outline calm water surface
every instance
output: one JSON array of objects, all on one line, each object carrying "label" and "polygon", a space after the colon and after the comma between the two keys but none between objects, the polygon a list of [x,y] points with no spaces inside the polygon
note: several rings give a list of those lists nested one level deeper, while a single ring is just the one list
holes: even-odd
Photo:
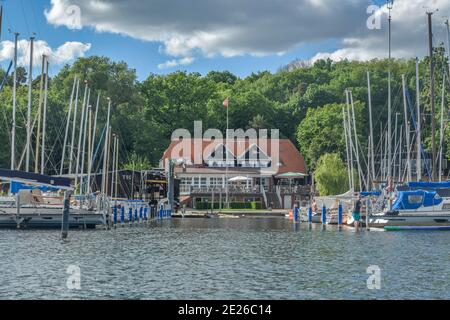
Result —
[{"label": "calm water surface", "polygon": [[[338,231],[332,227],[323,232],[320,226],[309,230],[305,224],[296,230],[286,219],[241,219],[191,219],[155,222],[148,226],[129,227],[108,231],[70,231],[68,243],[61,242],[59,231],[32,231],[0,230],[0,299],[109,299],[113,298],[140,299],[402,299],[450,299],[450,232],[402,232],[398,233]],[[81,274],[81,290],[68,290],[66,283],[68,278],[67,269],[70,265],[80,266]],[[381,267],[381,290],[369,290],[366,283],[369,276],[366,271],[371,264]]]}]

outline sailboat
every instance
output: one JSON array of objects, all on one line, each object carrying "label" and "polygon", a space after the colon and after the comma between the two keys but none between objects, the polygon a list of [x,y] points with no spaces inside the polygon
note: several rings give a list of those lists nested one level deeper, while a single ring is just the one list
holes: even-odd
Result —
[{"label": "sailboat", "polygon": [[[15,197],[6,197],[0,198],[0,228],[60,228],[62,223],[62,214],[64,197],[57,193],[65,191],[73,191],[70,183],[70,179],[52,177],[39,174],[29,173],[18,171],[0,169],[0,179],[13,181],[10,186],[18,188]],[[70,205],[69,228],[94,228],[99,225],[105,225],[107,206],[103,206],[105,210],[98,210],[98,206],[78,206]],[[53,190],[53,195],[42,193],[42,190]],[[97,204],[102,204],[102,198],[97,199]]]},{"label": "sailboat", "polygon": [[[417,182],[412,182],[411,176],[410,149],[407,135],[407,156],[408,182],[402,186],[397,186],[394,201],[392,208],[370,215],[370,227],[381,227],[387,230],[416,230],[429,229],[450,230],[450,182],[442,182],[443,135],[444,129],[445,89],[446,79],[444,70],[442,90],[440,141],[439,154],[436,153],[435,141],[433,137],[433,155],[431,160],[432,168],[432,174],[428,172],[431,182],[424,182],[420,181],[422,176],[421,171],[421,158],[423,151],[421,142],[420,111],[420,106],[419,95],[417,95],[417,117],[418,121],[417,128]],[[430,62],[431,85],[430,93],[432,104],[432,108],[434,111],[434,91],[433,60],[431,57]],[[427,13],[428,17],[430,44],[430,58],[433,53],[432,42],[432,28],[431,17],[432,13]],[[449,55],[450,53],[450,32],[447,20],[447,32]],[[418,70],[418,60],[416,63],[416,72],[417,92],[419,92]],[[406,120],[407,106],[405,88],[404,84],[405,116]],[[433,134],[435,127],[435,120],[432,116],[432,122]],[[439,177],[439,182],[435,182],[437,173]],[[439,161],[435,160],[438,155]]]},{"label": "sailboat", "polygon": [[[48,176],[44,175],[44,165],[46,129],[46,116],[48,81],[48,60],[43,56],[38,118],[38,135],[36,146],[35,174],[30,172],[30,154],[32,129],[31,118],[32,90],[33,38],[30,38],[30,62],[28,108],[27,121],[27,141],[24,154],[26,153],[25,171],[19,171],[15,158],[16,150],[16,93],[17,81],[16,77],[17,65],[17,42],[19,34],[15,33],[15,40],[14,59],[10,65],[14,65],[13,108],[11,138],[11,170],[0,169],[0,180],[10,181],[10,196],[0,198],[0,228],[61,228],[63,218],[64,196],[60,193],[73,190],[70,179]],[[71,204],[69,210],[69,227],[94,228],[99,225],[105,225],[110,208],[109,199],[101,194],[88,197],[88,201]],[[40,174],[38,166],[39,146],[41,146],[41,159]],[[40,129],[41,119],[41,107],[43,107],[42,124],[42,133]],[[0,17],[1,22],[2,11]]]}]

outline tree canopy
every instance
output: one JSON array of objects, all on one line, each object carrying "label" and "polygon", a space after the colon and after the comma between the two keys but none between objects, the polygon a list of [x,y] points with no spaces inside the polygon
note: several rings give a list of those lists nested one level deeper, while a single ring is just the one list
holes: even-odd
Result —
[{"label": "tree canopy", "polygon": [[336,153],[326,153],[320,157],[317,164],[317,168],[315,172],[316,187],[318,192],[322,196],[337,195],[342,194],[348,191],[349,189],[348,175],[347,170],[342,160],[340,155]]},{"label": "tree canopy", "polygon": [[[215,128],[225,131],[226,125],[226,109],[222,104],[225,98],[229,97],[230,128],[254,128],[279,129],[281,136],[294,142],[305,157],[310,171],[315,170],[324,154],[332,153],[345,160],[345,142],[342,125],[342,107],[346,107],[344,89],[350,89],[353,94],[358,137],[362,149],[367,148],[368,126],[367,92],[367,70],[371,77],[375,144],[378,140],[387,120],[387,98],[388,60],[374,60],[365,62],[320,60],[313,64],[300,63],[273,73],[265,71],[240,78],[227,71],[212,71],[205,75],[180,71],[164,75],[151,74],[143,81],[137,81],[136,71],[123,62],[116,62],[104,57],[94,56],[78,59],[71,65],[67,65],[49,80],[46,159],[48,174],[56,173],[60,162],[70,96],[75,75],[81,81],[78,106],[80,111],[85,79],[91,88],[90,104],[95,106],[97,95],[100,95],[97,143],[104,128],[107,110],[107,97],[112,99],[112,129],[120,138],[120,162],[125,165],[133,154],[142,162],[156,166],[169,143],[173,130],[183,128],[193,132],[194,121],[202,120],[204,129]],[[401,75],[405,73],[410,99],[415,103],[415,60],[395,60],[391,62],[392,71],[393,113],[403,113],[403,103]],[[0,167],[9,167],[10,140],[12,101],[11,74],[0,94]],[[25,144],[27,96],[27,72],[21,69],[17,95],[17,159],[20,160]],[[421,86],[425,147],[430,149],[431,129],[428,58],[420,60]],[[447,61],[443,47],[437,47],[436,52],[436,104],[439,111],[441,103],[442,70],[447,70]],[[33,117],[38,113],[40,74],[33,80]],[[450,154],[450,132],[446,129],[444,150],[448,158]],[[448,89],[443,105],[448,106],[450,97]],[[79,125],[80,112],[77,113],[77,134]],[[433,115],[439,120],[440,111]],[[36,133],[32,138],[35,145]]]}]

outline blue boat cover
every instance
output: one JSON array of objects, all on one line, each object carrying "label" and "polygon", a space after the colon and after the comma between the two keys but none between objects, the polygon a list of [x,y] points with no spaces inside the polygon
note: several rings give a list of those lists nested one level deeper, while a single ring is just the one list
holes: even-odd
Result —
[{"label": "blue boat cover", "polygon": [[36,186],[41,186],[52,187],[63,190],[71,190],[71,180],[67,178],[49,176],[32,173],[14,170],[0,169],[0,179],[9,180]]},{"label": "blue boat cover", "polygon": [[421,207],[430,207],[438,205],[442,203],[443,199],[438,195],[436,191],[415,190],[413,191],[404,191],[398,192],[397,198],[393,206],[393,210],[413,210],[417,209]]},{"label": "blue boat cover", "polygon": [[446,181],[448,182],[410,182],[406,185],[411,188],[431,189],[437,189],[450,188],[450,181]]},{"label": "blue boat cover", "polygon": [[381,196],[381,191],[372,191],[370,192],[362,192],[359,194],[363,197],[374,196]]},{"label": "blue boat cover", "polygon": [[11,185],[10,190],[12,194],[16,194],[21,190],[39,190],[43,192],[56,192],[60,190],[59,188],[43,186],[37,186],[29,185],[14,181],[11,181]]}]

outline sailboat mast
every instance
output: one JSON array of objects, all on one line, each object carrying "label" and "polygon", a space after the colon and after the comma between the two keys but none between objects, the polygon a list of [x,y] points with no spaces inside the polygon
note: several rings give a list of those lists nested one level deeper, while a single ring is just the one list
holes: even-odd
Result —
[{"label": "sailboat mast", "polygon": [[116,149],[117,139],[115,134],[112,135],[113,141],[113,147],[112,166],[111,188],[110,186],[111,193],[111,199],[114,195],[114,186],[116,170],[116,160],[115,162],[116,156]]},{"label": "sailboat mast", "polygon": [[435,103],[435,79],[434,72],[433,49],[433,45],[432,22],[432,18],[433,12],[427,12],[428,18],[429,45],[430,74],[430,91],[431,111],[432,117],[431,115],[432,123],[432,180],[436,181],[437,174],[436,165],[436,134]]},{"label": "sailboat mast", "polygon": [[421,114],[420,99],[420,95],[419,64],[419,60],[420,59],[416,58],[416,94],[417,116],[417,144],[416,148],[417,148],[416,164],[417,170],[417,181],[421,181],[422,177],[422,166],[421,151],[422,147],[421,140]]},{"label": "sailboat mast", "polygon": [[32,87],[33,79],[32,75],[33,69],[33,65],[34,43],[34,37],[30,37],[30,54],[29,71],[28,80],[29,84],[28,91],[28,96],[27,119],[27,129],[26,152],[26,162],[25,171],[29,173],[30,164],[30,160],[31,138],[31,120],[32,98]]},{"label": "sailboat mast", "polygon": [[398,181],[399,183],[402,182],[402,169],[401,171],[402,165],[402,160],[403,142],[403,125],[400,126],[399,144],[399,164],[398,177]]},{"label": "sailboat mast", "polygon": [[0,5],[0,40],[1,38],[2,33],[2,29],[3,13],[3,7],[4,6]]},{"label": "sailboat mast", "polygon": [[75,96],[75,102],[74,113],[73,124],[71,140],[70,152],[69,163],[69,169],[68,173],[71,174],[72,172],[73,165],[72,165],[74,157],[74,148],[76,129],[77,114],[78,104],[78,100],[80,83],[80,79],[77,79],[76,91]]},{"label": "sailboat mast", "polygon": [[443,74],[442,95],[441,106],[441,110],[440,131],[440,144],[439,151],[440,149],[439,156],[439,182],[442,182],[442,168],[443,152],[444,132],[444,119],[445,99],[445,88],[446,74],[444,71]]},{"label": "sailboat mast", "polygon": [[115,189],[115,198],[117,201],[118,188],[118,184],[119,164],[119,136],[116,136],[116,142],[117,140],[116,147],[116,156],[115,163],[116,161],[115,169],[116,167],[115,182],[115,186],[114,191]]},{"label": "sailboat mast", "polygon": [[351,163],[350,170],[351,168],[352,192],[356,191],[355,190],[354,172],[353,159],[353,149],[352,151],[353,145],[351,127],[350,105],[349,91],[347,90],[346,90],[346,94],[347,112],[347,130],[349,142],[350,156],[350,165]]},{"label": "sailboat mast", "polygon": [[380,180],[384,180],[384,167],[385,161],[384,163],[385,157],[385,151],[386,153],[385,146],[385,137],[382,126],[380,126],[380,167]]},{"label": "sailboat mast", "polygon": [[[395,114],[394,134],[394,140],[393,138],[394,144],[393,163],[393,173],[394,181],[396,176],[397,178],[397,161],[398,143],[398,113]],[[398,166],[398,170],[401,170],[400,165]]]},{"label": "sailboat mast", "polygon": [[43,116],[42,133],[42,137],[41,158],[41,172],[42,176],[44,173],[45,163],[45,159],[46,129],[46,121],[47,109],[48,87],[48,82],[49,78],[48,74],[49,70],[49,63],[47,57],[45,59],[45,76],[44,95]]},{"label": "sailboat mast", "polygon": [[389,12],[388,22],[389,28],[388,33],[389,31],[389,55],[388,66],[389,70],[388,71],[388,127],[387,140],[388,144],[387,161],[387,180],[392,176],[391,159],[392,161],[392,145],[391,147],[392,141],[392,99],[391,76],[392,78],[391,71],[391,60],[392,56],[391,51],[392,53],[391,38],[392,40],[391,33],[392,35],[391,29],[392,19],[391,12],[393,8],[393,1],[389,0],[387,3],[387,7]]},{"label": "sailboat mast", "polygon": [[370,140],[369,138],[370,144],[370,151],[368,159],[369,159],[369,164],[371,172],[372,178],[371,177],[372,183],[372,189],[374,188],[375,174],[374,146],[373,129],[372,107],[371,86],[370,77],[370,73],[368,70],[367,74],[368,88],[368,101],[369,111],[370,133]]},{"label": "sailboat mast", "polygon": [[75,75],[72,90],[70,98],[68,114],[67,122],[65,131],[64,144],[63,142],[62,156],[60,170],[60,175],[64,174],[63,173],[65,157],[67,140],[68,140],[68,136],[72,111],[73,105],[73,101],[77,82],[77,78]]},{"label": "sailboat mast", "polygon": [[80,164],[81,149],[83,132],[84,130],[84,123],[86,107],[86,103],[88,87],[88,83],[86,79],[85,82],[85,87],[83,101],[82,106],[82,110],[79,129],[78,143],[78,147],[75,168],[76,166],[75,175],[75,187],[79,186],[78,185],[78,181]]},{"label": "sailboat mast", "polygon": [[42,54],[42,64],[41,69],[40,86],[39,97],[38,116],[37,114],[38,121],[36,137],[35,163],[35,173],[39,173],[39,157],[40,153],[41,127],[41,118],[42,110],[43,98],[43,94],[45,66],[46,56]]},{"label": "sailboat mast", "polygon": [[364,178],[362,174],[362,172],[360,162],[359,148],[357,132],[356,126],[355,111],[353,98],[351,90],[349,93],[350,97],[350,101],[352,110],[353,130],[354,130],[355,144],[357,165],[359,180],[359,190],[361,193],[362,189],[362,185]]},{"label": "sailboat mast", "polygon": [[91,138],[90,136],[91,144],[90,149],[88,153],[88,172],[87,189],[87,193],[91,192],[90,185],[91,187],[91,178],[93,162],[94,147],[95,143],[96,131],[98,114],[100,97],[99,93],[97,97],[96,109],[94,119],[94,124],[92,134]]},{"label": "sailboat mast", "polygon": [[402,78],[403,97],[404,103],[404,119],[405,127],[406,149],[406,158],[407,164],[406,162],[407,170],[407,182],[411,182],[412,178],[411,172],[410,149],[410,128],[408,118],[407,106],[406,87],[406,81],[405,76],[403,73]]},{"label": "sailboat mast", "polygon": [[11,170],[15,170],[15,158],[16,136],[16,107],[17,101],[16,102],[17,80],[17,53],[18,39],[19,33],[15,32],[14,35],[15,40],[14,41],[15,45],[14,50],[14,64],[13,87],[13,110],[12,121],[11,138],[12,136],[11,143]]},{"label": "sailboat mast", "polygon": [[83,124],[83,141],[81,153],[82,158],[81,161],[81,169],[80,184],[80,188],[81,194],[83,194],[84,172],[85,166],[86,152],[86,139],[89,134],[87,131],[88,117],[89,119],[91,111],[90,98],[90,94],[91,90],[89,88],[86,103],[86,113],[85,118]]},{"label": "sailboat mast", "polygon": [[450,78],[450,24],[448,18],[445,22],[447,33],[447,50],[448,60],[449,76]]},{"label": "sailboat mast", "polygon": [[107,165],[108,144],[109,136],[109,128],[111,108],[111,100],[108,96],[108,107],[107,120],[105,133],[104,152],[103,160],[102,181],[102,185],[101,189],[103,195],[104,193],[105,196],[107,187],[106,186]]},{"label": "sailboat mast", "polygon": [[[109,178],[110,162],[112,138],[113,134],[112,133],[112,127],[110,124],[108,132],[108,141],[106,157],[107,160],[106,165],[107,170],[106,175],[106,185],[105,183],[106,189],[106,195],[108,195],[108,188],[109,182],[110,176]],[[110,190],[111,192],[112,195],[112,190]]]},{"label": "sailboat mast", "polygon": [[344,135],[346,147],[346,155],[348,176],[349,186],[350,190],[353,190],[352,181],[352,176],[350,163],[349,146],[348,138],[347,133],[347,123],[345,110],[346,109],[342,108],[343,117],[343,121]]}]

